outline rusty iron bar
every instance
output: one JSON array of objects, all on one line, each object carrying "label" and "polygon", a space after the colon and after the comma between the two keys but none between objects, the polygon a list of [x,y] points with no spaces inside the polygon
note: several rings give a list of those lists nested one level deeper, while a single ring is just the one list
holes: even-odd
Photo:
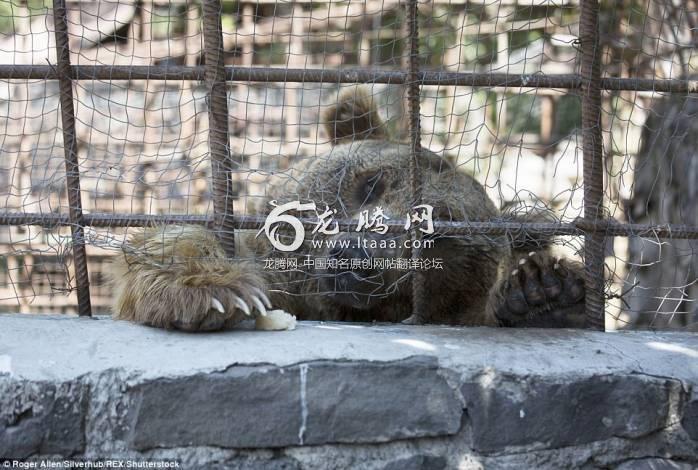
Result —
[{"label": "rusty iron bar", "polygon": [[87,261],[84,234],[84,225],[81,196],[79,163],[77,153],[77,146],[73,97],[72,70],[70,62],[70,53],[65,0],[53,0],[53,11],[56,45],[56,69],[59,81],[60,101],[67,190],[69,209],[69,216],[72,239],[72,246],[78,304],[78,315],[83,316],[92,316]]},{"label": "rusty iron bar", "polygon": [[224,64],[224,54],[221,15],[221,0],[203,0],[203,28],[205,55],[205,78],[208,89],[209,121],[209,131],[208,136],[210,157],[212,172],[212,186],[214,213],[214,226],[216,235],[228,257],[232,258],[235,254],[233,199],[232,182],[231,178],[232,164],[229,142],[229,132],[227,90],[226,78]]},{"label": "rusty iron bar", "polygon": [[[409,181],[413,206],[419,205],[422,198],[421,189],[421,171],[420,166],[422,151],[421,140],[420,105],[420,68],[419,35],[418,0],[408,0],[406,7],[409,48],[409,67],[406,79],[408,108],[410,151],[411,155],[409,167]],[[408,321],[419,324],[427,322],[425,304],[426,298],[425,275],[421,272],[416,270],[411,272],[412,304],[412,315]],[[421,237],[421,232],[414,227],[410,233],[413,247]],[[421,253],[420,249],[410,248],[411,259],[419,259]]]},{"label": "rusty iron bar", "polygon": [[[698,227],[683,225],[622,224],[608,219],[601,221],[588,221],[581,218],[569,223],[551,223],[519,222],[508,220],[455,222],[434,221],[434,226],[437,233],[447,235],[475,235],[479,234],[498,235],[524,232],[531,235],[552,236],[561,236],[566,235],[577,236],[592,232],[599,232],[606,236],[682,239],[698,239]],[[182,224],[213,225],[214,219],[207,215],[143,214],[85,213],[83,217],[83,225],[97,228],[138,227],[168,224]],[[66,214],[56,214],[5,212],[0,211],[0,225],[10,226],[31,225],[52,228],[71,225],[70,217]],[[236,228],[244,230],[258,230],[265,225],[265,217],[256,216],[234,215]],[[347,232],[355,230],[357,222],[343,219],[335,219],[341,230]],[[404,223],[385,221],[390,233],[404,231]],[[305,228],[314,229],[318,223],[316,219],[299,218]]]},{"label": "rusty iron bar", "polygon": [[[601,80],[598,18],[599,10],[598,0],[582,0],[581,5],[580,23],[581,59],[581,78],[583,149],[584,209],[584,220],[591,222],[601,221],[603,217],[603,190],[604,178],[601,121]],[[587,328],[604,331],[605,327],[605,302],[604,249],[605,235],[600,232],[585,233],[584,240],[586,324]]]},{"label": "rusty iron bar", "polygon": [[[249,67],[227,66],[225,70],[225,81],[297,83],[363,83],[404,84],[408,82],[409,72],[399,71],[352,68],[348,69],[289,69],[270,67]],[[581,89],[582,76],[565,74],[531,74],[515,75],[500,73],[486,73],[419,71],[417,81],[422,85],[436,86],[441,85],[455,86],[574,89]],[[206,77],[206,66],[174,66],[72,65],[73,80],[156,80],[203,81]],[[601,79],[600,89],[611,91],[644,91],[666,93],[698,93],[698,80],[627,78],[606,77]],[[0,64],[0,79],[60,79],[57,70],[51,65],[22,65]]]}]

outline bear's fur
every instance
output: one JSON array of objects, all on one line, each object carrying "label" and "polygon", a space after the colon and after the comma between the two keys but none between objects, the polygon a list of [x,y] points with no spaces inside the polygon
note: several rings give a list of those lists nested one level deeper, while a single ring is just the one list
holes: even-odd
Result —
[{"label": "bear's fur", "polygon": [[[409,250],[398,248],[313,248],[312,240],[394,240],[400,245],[411,236],[408,231],[389,232],[380,236],[368,231],[327,235],[306,230],[305,243],[293,253],[276,252],[262,231],[238,231],[240,238],[238,258],[228,261],[214,236],[201,226],[168,226],[139,230],[132,237],[115,264],[115,317],[161,327],[188,330],[214,330],[231,326],[255,310],[263,312],[270,307],[265,294],[271,295],[271,305],[296,315],[299,319],[391,322],[414,321],[411,310],[411,287],[409,271],[389,269],[317,269],[305,267],[303,260],[319,258],[410,258]],[[428,297],[420,319],[425,322],[466,325],[541,326],[583,326],[584,290],[579,263],[553,258],[545,242],[531,250],[530,243],[513,247],[509,238],[485,235],[455,236],[438,232],[424,237],[435,241],[433,247],[420,250],[421,259],[443,259],[443,269],[423,270],[424,291]],[[320,214],[327,208],[335,210],[334,218],[358,221],[361,212],[379,207],[391,221],[403,221],[415,205],[409,185],[410,145],[391,140],[369,95],[358,87],[341,93],[336,105],[323,116],[327,132],[335,146],[327,155],[307,160],[281,175],[268,188],[267,197],[251,210],[258,215],[267,215],[274,206],[294,201],[314,202]],[[421,202],[433,206],[433,221],[488,221],[501,215],[480,184],[470,176],[457,170],[445,159],[425,149],[417,162],[421,184]],[[261,259],[297,257],[299,268],[285,271],[263,269]],[[288,240],[294,233],[281,223],[275,236]],[[241,261],[254,256],[254,265]],[[312,212],[292,215],[310,217]]]}]

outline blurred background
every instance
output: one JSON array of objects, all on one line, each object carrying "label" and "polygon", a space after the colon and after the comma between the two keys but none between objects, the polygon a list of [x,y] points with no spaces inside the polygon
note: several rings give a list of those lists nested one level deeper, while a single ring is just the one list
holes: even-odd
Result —
[{"label": "blurred background", "polygon": [[[74,80],[75,114],[84,212],[156,214],[212,214],[206,85],[196,81],[124,80]],[[422,86],[422,146],[443,155],[484,184],[495,203],[503,209],[544,205],[563,223],[582,215],[581,102],[577,90],[505,87]],[[404,3],[391,0],[341,1],[221,1],[226,65],[265,68],[406,70],[409,57]],[[605,212],[619,222],[698,225],[697,95],[662,94],[651,91],[605,91],[603,97]],[[419,4],[420,62],[425,71],[552,75],[579,74],[579,3],[575,0],[433,1]],[[331,147],[317,116],[337,97],[339,83],[270,83],[228,82],[228,103],[236,214],[242,214],[265,191],[267,180],[300,160],[324,154]],[[204,64],[201,5],[195,1],[67,1],[72,65],[165,66]],[[0,211],[65,215],[68,211],[58,80],[0,80]],[[646,233],[639,236],[607,238],[607,327],[694,328],[698,317],[698,265],[695,240],[658,239]],[[668,2],[625,0],[604,3],[600,12],[602,75],[609,78],[690,79],[695,72],[698,11],[695,1],[676,0]],[[0,312],[43,313],[75,313],[76,301],[69,228],[51,229],[23,225],[0,227]],[[0,66],[56,64],[54,27],[50,0],[6,0],[0,3]],[[95,313],[107,313],[111,296],[104,275],[109,257],[118,250],[128,229],[88,229],[86,235],[92,306]],[[367,84],[396,140],[407,138],[406,93],[404,85]],[[563,236],[555,249],[566,256],[581,257],[581,240]]]}]

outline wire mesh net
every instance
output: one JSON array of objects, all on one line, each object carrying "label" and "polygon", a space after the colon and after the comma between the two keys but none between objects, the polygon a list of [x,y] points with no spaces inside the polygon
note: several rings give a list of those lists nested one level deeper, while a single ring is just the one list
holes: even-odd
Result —
[{"label": "wire mesh net", "polygon": [[[517,265],[531,251],[544,250],[556,267],[560,260],[585,263],[583,152],[583,137],[594,131],[581,124],[586,78],[581,75],[583,41],[596,39],[601,72],[601,108],[597,122],[603,139],[603,207],[598,211],[619,230],[603,229],[604,294],[607,328],[644,327],[696,328],[698,268],[695,260],[698,188],[694,138],[696,106],[694,74],[697,12],[694,2],[629,1],[600,8],[598,38],[583,38],[580,32],[580,4],[576,0],[528,2],[401,1],[313,2],[67,1],[65,19],[72,77],[61,72],[53,4],[48,0],[12,0],[0,4],[0,254],[0,312],[78,312],[75,245],[85,244],[92,312],[108,314],[114,293],[107,282],[111,259],[129,249],[127,238],[138,226],[195,223],[234,241],[236,261],[248,262],[267,279],[269,290],[289,308],[312,318],[401,321],[414,310],[411,276],[443,314],[427,321],[467,323],[475,310],[484,311],[492,286],[525,289],[530,277],[545,278],[545,270],[532,274]],[[305,242],[291,253],[274,245],[264,225],[273,209],[296,201],[289,213],[305,222]],[[65,136],[75,136],[82,214],[71,211]],[[60,81],[72,83],[75,128],[63,128]],[[377,114],[362,106],[347,118],[336,105],[352,93],[355,101],[368,100]],[[286,226],[275,233],[277,245],[290,246],[298,234]],[[213,141],[222,137],[229,160],[216,161]],[[431,206],[435,230],[429,232],[419,205]],[[352,235],[359,246],[338,249],[336,242]],[[223,128],[214,123],[215,109],[226,110]],[[214,60],[226,66],[224,79],[215,77]],[[211,89],[223,85],[226,98],[222,103]],[[410,25],[410,5],[414,5],[416,25]],[[217,35],[222,49],[207,47]],[[405,241],[428,243],[414,250]],[[222,30],[205,13],[214,11]],[[235,231],[220,222],[233,219]]]}]

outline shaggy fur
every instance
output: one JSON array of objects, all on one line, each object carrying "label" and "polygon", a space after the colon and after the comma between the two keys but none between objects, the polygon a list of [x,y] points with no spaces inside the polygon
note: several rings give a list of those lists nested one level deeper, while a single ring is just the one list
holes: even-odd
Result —
[{"label": "shaggy fur", "polygon": [[[265,236],[254,231],[238,231],[238,248],[251,251],[243,256],[257,258],[252,266],[237,259],[226,260],[214,236],[200,227],[178,226],[144,230],[134,235],[115,267],[115,317],[162,327],[195,331],[228,327],[244,317],[242,304],[251,308],[263,304],[262,291],[271,293],[272,304],[303,319],[324,320],[401,322],[409,319],[411,312],[411,285],[408,271],[393,269],[326,269],[303,265],[304,259],[330,258],[409,258],[410,251],[401,247],[410,234],[404,231],[378,236],[368,231],[327,235],[306,230],[304,243],[295,253],[275,252]],[[443,268],[424,271],[425,291],[429,297],[421,321],[463,325],[550,326],[578,326],[583,319],[584,293],[579,264],[553,258],[546,243],[538,243],[532,252],[528,240],[513,244],[510,238],[485,235],[455,236],[436,233],[424,237],[434,240],[434,246],[420,250],[421,259],[442,258]],[[306,160],[282,174],[267,188],[267,197],[250,211],[265,216],[272,208],[270,201],[282,204],[292,201],[315,202],[320,213],[327,207],[337,211],[334,217],[358,221],[360,213],[380,207],[390,221],[403,221],[415,204],[408,186],[410,145],[390,140],[369,96],[360,89],[351,89],[341,95],[336,106],[326,113],[327,131],[335,145],[329,154]],[[434,206],[433,220],[444,221],[490,220],[501,216],[481,185],[470,176],[455,169],[446,159],[425,150],[420,159],[422,201]],[[355,240],[359,237],[368,240],[395,240],[399,248],[313,248],[312,241]],[[298,258],[299,268],[287,270],[262,270],[264,258]],[[279,224],[279,237],[294,236],[287,224]],[[218,299],[223,309],[214,308],[212,298]]]},{"label": "shaggy fur", "polygon": [[232,326],[240,321],[256,307],[261,311],[270,306],[264,293],[266,289],[263,279],[252,266],[242,263],[231,264],[225,258],[225,253],[213,235],[204,228],[196,226],[163,226],[142,229],[132,234],[122,253],[113,263],[111,272],[114,297],[113,311],[116,318],[168,329],[174,328],[189,331],[210,331]]}]

